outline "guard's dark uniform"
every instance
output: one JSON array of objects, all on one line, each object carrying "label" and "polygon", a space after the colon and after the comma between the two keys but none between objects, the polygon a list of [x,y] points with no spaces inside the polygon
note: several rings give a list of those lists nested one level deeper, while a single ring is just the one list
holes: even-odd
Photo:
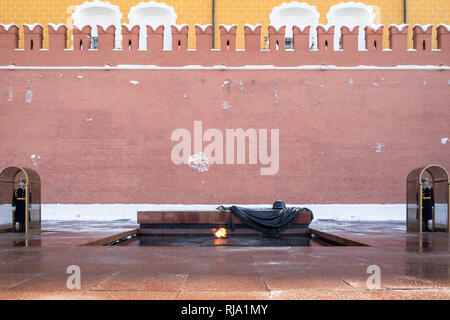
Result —
[{"label": "guard's dark uniform", "polygon": [[423,221],[431,220],[432,218],[432,211],[435,204],[434,202],[434,198],[433,189],[431,188],[423,188],[422,191],[422,217]]},{"label": "guard's dark uniform", "polygon": [[[26,213],[25,215],[26,205],[26,193],[25,188],[18,188],[14,190],[12,200],[12,206],[16,206],[15,215],[15,221],[20,223],[20,231],[25,231],[25,221]],[[30,196],[29,198],[29,202],[31,202]]]}]

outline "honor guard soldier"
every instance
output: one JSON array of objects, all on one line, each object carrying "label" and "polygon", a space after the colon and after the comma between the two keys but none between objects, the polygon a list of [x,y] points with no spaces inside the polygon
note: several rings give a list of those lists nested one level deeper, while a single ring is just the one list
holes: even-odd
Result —
[{"label": "honor guard soldier", "polygon": [[[26,179],[20,177],[17,188],[13,191],[12,204],[15,218],[14,221],[19,223],[19,232],[25,232],[26,202],[26,190],[25,186],[26,182]],[[15,229],[15,223],[14,225],[14,231]],[[31,200],[29,197],[29,201]]]},{"label": "honor guard soldier", "polygon": [[431,187],[430,180],[429,178],[423,178],[422,181],[423,185],[422,186],[422,222],[423,226],[422,227],[422,231],[428,232],[432,231],[428,228],[428,221],[432,219],[432,215],[434,204],[435,206],[434,199],[433,188]]}]

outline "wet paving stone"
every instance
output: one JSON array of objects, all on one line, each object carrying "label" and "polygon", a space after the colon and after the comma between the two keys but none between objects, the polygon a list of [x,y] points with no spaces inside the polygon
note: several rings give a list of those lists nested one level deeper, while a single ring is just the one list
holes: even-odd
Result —
[{"label": "wet paving stone", "polygon": [[[450,299],[450,249],[448,233],[433,233],[420,235],[406,233],[403,224],[397,223],[361,222],[318,221],[312,225],[316,229],[367,244],[367,247],[291,246],[254,246],[203,246],[85,246],[86,243],[134,229],[136,225],[131,222],[43,222],[43,235],[0,234],[0,295],[6,299],[250,299]],[[368,268],[375,265],[381,269],[380,289],[369,289],[366,284],[369,277]],[[71,274],[66,272],[69,266],[78,266],[81,274],[81,287],[77,289],[68,289],[67,282]]]}]

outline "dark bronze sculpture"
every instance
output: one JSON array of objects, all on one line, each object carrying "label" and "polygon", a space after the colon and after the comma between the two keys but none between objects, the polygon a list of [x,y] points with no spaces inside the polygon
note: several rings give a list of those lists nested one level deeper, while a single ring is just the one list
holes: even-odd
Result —
[{"label": "dark bronze sculpture", "polygon": [[283,201],[278,200],[274,202],[272,208],[264,209],[252,209],[235,206],[228,207],[220,206],[216,209],[220,211],[230,211],[227,228],[233,230],[235,229],[231,218],[231,214],[233,214],[237,217],[246,225],[267,235],[277,235],[286,229],[297,220],[300,213],[305,213],[310,214],[310,218],[309,222],[312,221],[313,217],[312,211],[306,208],[294,207],[286,207]]}]

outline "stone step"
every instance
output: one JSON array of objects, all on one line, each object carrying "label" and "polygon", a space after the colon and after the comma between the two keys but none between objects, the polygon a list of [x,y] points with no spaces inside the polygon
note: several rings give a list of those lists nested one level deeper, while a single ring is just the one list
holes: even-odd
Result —
[{"label": "stone step", "polygon": [[[161,224],[205,224],[215,226],[222,226],[226,225],[230,214],[229,212],[212,211],[137,211],[137,221],[140,225]],[[298,217],[293,224],[309,225],[312,219],[311,213],[305,210],[301,210]],[[232,220],[234,224],[239,225],[243,224],[238,218],[232,215]]]},{"label": "stone step", "polygon": [[[216,228],[190,228],[190,224],[186,224],[185,227],[169,228],[150,228],[142,227],[138,230],[139,235],[145,236],[160,235],[207,235],[214,236],[214,232],[218,229]],[[246,227],[241,227],[233,230],[227,229],[227,236],[240,235],[261,235],[262,233],[256,230]],[[280,234],[284,235],[305,235],[309,234],[309,230],[306,226],[292,225],[291,227],[285,230]]]}]

